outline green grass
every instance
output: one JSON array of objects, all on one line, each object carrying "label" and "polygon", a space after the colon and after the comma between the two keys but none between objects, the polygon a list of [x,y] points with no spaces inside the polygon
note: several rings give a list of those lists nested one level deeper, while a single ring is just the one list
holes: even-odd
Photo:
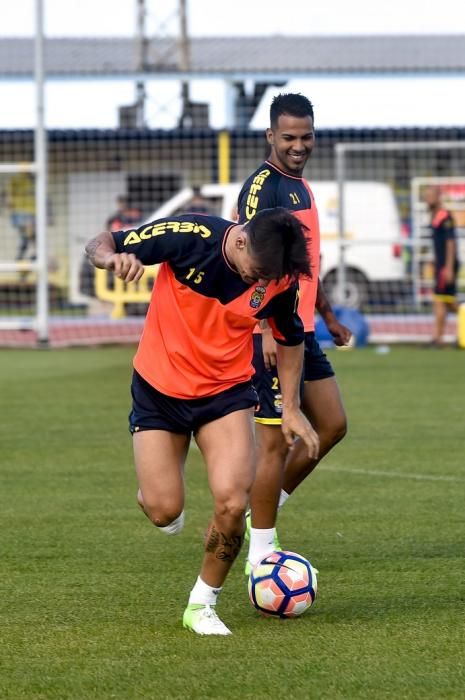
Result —
[{"label": "green grass", "polygon": [[465,353],[457,350],[432,351],[397,347],[384,356],[370,348],[331,353],[349,416],[349,434],[281,511],[279,534],[284,545],[307,556],[320,569],[318,598],[313,608],[300,619],[285,621],[261,618],[248,603],[242,554],[228,580],[218,607],[221,616],[234,633],[230,638],[199,638],[181,628],[182,612],[199,567],[210,501],[204,469],[197,452],[190,453],[187,471],[187,524],[180,537],[162,537],[144,518],[135,504],[136,486],[127,421],[132,348],[41,351],[0,351],[1,421],[0,520],[0,700],[206,699],[325,698],[465,698],[464,467]]}]

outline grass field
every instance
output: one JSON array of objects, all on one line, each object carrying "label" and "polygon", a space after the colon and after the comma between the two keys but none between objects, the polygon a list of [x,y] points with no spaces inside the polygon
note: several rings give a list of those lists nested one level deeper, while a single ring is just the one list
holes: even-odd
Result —
[{"label": "grass field", "polygon": [[46,351],[0,351],[1,423],[0,700],[214,699],[317,698],[465,698],[465,428],[465,351],[397,348],[382,356],[370,348],[330,353],[344,396],[350,424],[347,438],[283,507],[278,525],[282,544],[305,555],[320,569],[318,598],[313,608],[300,619],[284,621],[259,617],[248,601],[242,554],[230,576],[217,608],[234,635],[228,638],[200,638],[182,629],[181,616],[201,559],[202,538],[211,505],[200,455],[192,449],[187,468],[187,523],[179,537],[162,537],[145,519],[135,504],[136,485],[126,424],[132,347]]}]

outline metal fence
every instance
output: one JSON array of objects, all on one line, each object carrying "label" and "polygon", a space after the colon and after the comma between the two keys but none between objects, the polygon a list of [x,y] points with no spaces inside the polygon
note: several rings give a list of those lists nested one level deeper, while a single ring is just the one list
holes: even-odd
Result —
[{"label": "metal fence", "polygon": [[[106,277],[97,281],[83,254],[86,241],[103,229],[122,228],[159,216],[177,213],[192,206],[192,198],[200,193],[208,210],[229,219],[234,218],[236,198],[242,182],[268,155],[264,131],[247,127],[260,94],[270,96],[270,85],[257,83],[250,94],[235,85],[238,119],[235,127],[212,129],[204,112],[187,99],[186,81],[178,83],[178,91],[188,115],[173,128],[151,128],[131,122],[131,113],[122,109],[118,128],[46,129],[44,124],[45,98],[48,78],[44,71],[44,48],[42,2],[37,0],[35,55],[36,129],[5,129],[0,132],[0,304],[0,345],[70,344],[137,340],[150,289],[127,290]],[[427,210],[422,200],[422,188],[433,181],[442,188],[444,203],[455,216],[462,261],[465,261],[465,149],[462,129],[317,129],[317,143],[305,173],[314,191],[319,212],[322,243],[321,276],[332,303],[359,309],[368,318],[371,342],[428,340],[431,335],[432,256]],[[228,78],[228,90],[212,86],[217,104],[230,115],[232,82]],[[453,341],[456,335],[455,320],[450,318],[446,338]],[[214,72],[215,41],[204,46],[212,51],[210,69]],[[459,293],[464,300],[465,282],[463,270],[459,280]],[[206,72],[209,57],[203,53],[202,60]]]}]

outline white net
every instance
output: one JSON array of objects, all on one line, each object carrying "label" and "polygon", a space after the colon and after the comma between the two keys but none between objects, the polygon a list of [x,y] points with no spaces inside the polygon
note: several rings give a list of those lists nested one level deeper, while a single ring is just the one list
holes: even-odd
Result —
[{"label": "white net", "polygon": [[[192,208],[192,199],[200,195],[207,210],[229,219],[235,216],[236,197],[243,181],[267,155],[264,129],[258,127],[259,115],[268,110],[271,91],[286,91],[286,83],[307,61],[307,38],[294,38],[295,64],[282,36],[277,45],[251,38],[179,41],[170,22],[157,26],[158,36],[113,39],[46,39],[45,101],[47,116],[46,240],[47,340],[51,345],[137,341],[154,277],[136,289],[118,284],[108,274],[97,276],[84,257],[84,243],[103,229],[129,228],[140,222]],[[368,322],[370,342],[427,341],[432,335],[432,248],[421,193],[426,182],[441,185],[445,204],[454,215],[464,261],[465,153],[462,128],[351,128],[328,126],[318,129],[320,104],[316,103],[317,144],[304,174],[312,185],[319,210],[322,238],[322,279],[333,304],[359,310]],[[16,104],[16,125],[0,126],[0,345],[35,345],[38,341],[37,319],[40,291],[37,264],[35,131],[33,86],[34,42],[33,38],[8,38],[0,47],[1,62],[0,77],[5,105]],[[352,67],[338,60],[325,70],[353,70],[363,60],[379,71],[387,70],[388,45],[339,39],[355,52]],[[336,40],[319,38],[313,45],[322,72],[327,51]],[[75,116],[71,126],[57,128],[66,106]],[[457,333],[455,318],[449,317],[445,338],[453,343]],[[422,54],[423,68],[432,69],[436,50]],[[14,96],[8,82],[15,78],[29,79]],[[411,61],[411,52],[402,57],[402,41],[396,37],[397,60]],[[464,272],[459,276],[459,300],[465,299]],[[460,45],[449,41],[449,52],[458,51]],[[315,103],[311,86],[304,90]],[[108,125],[99,126],[104,116]],[[451,52],[451,66],[457,63]]]},{"label": "white net", "polygon": [[1,241],[0,272],[0,331],[20,327],[27,329],[36,304],[36,226],[35,222],[36,198],[35,165],[31,162],[5,162],[0,164],[0,195],[2,204],[0,212]]},{"label": "white net", "polygon": [[[459,174],[465,171],[465,147],[463,142],[451,141],[419,141],[338,144],[337,149],[337,169],[344,214],[339,211],[339,264],[335,276],[344,280],[345,296],[336,285],[335,296],[345,305],[358,307],[365,315],[370,327],[370,341],[375,342],[429,342],[433,335],[432,305],[434,281],[433,248],[431,229],[431,215],[423,199],[425,185],[436,185],[440,188],[442,205],[450,211],[454,220],[460,260],[464,260],[465,244],[465,178]],[[447,320],[444,339],[455,344],[457,337],[457,321],[452,313]],[[364,179],[363,192],[356,203],[351,178]],[[458,280],[458,300],[465,300],[465,268],[461,270]]]}]

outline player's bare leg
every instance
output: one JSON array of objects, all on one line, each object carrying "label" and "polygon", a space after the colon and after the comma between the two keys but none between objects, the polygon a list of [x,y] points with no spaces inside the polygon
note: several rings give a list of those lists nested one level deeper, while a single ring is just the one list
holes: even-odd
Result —
[{"label": "player's bare leg", "polygon": [[305,383],[302,401],[302,409],[319,436],[320,444],[319,457],[315,460],[309,459],[307,447],[299,440],[289,453],[279,426],[257,426],[258,453],[257,460],[257,474],[253,487],[250,500],[252,517],[251,523],[249,552],[245,572],[249,574],[251,566],[277,546],[278,541],[275,526],[278,506],[314,469],[320,460],[344,437],[347,427],[346,417],[337,383],[334,377]]},{"label": "player's bare leg", "polygon": [[136,469],[139,485],[139,489],[137,497],[139,504],[149,519],[158,527],[168,534],[175,534],[182,529],[184,501],[184,485],[183,468],[190,442],[189,436],[159,430],[150,430],[133,433],[133,446]]},{"label": "player's bare leg", "polygon": [[206,538],[205,546],[206,550],[201,571],[202,578],[213,586],[221,586],[242,545],[245,523],[244,517],[255,472],[255,445],[253,428],[252,409],[248,409],[234,412],[203,426],[196,437],[197,442],[207,464],[209,484],[214,500],[214,514]]},{"label": "player's bare leg", "polygon": [[288,448],[280,425],[256,424],[255,428],[257,447],[257,457],[256,474],[250,497],[250,539],[245,572],[249,573],[253,564],[257,563],[260,559],[278,546],[276,536],[275,527],[279,498],[282,486],[284,466]]},{"label": "player's bare leg", "polygon": [[257,528],[274,528],[279,495],[283,477],[283,466],[288,450],[280,425],[265,425],[256,423],[257,461],[256,474],[250,497],[250,502],[252,514],[252,527]]},{"label": "player's bare leg", "polygon": [[184,626],[200,634],[227,634],[231,633],[218,617],[214,607],[219,593],[229,571],[241,548],[245,526],[245,512],[254,475],[255,463],[255,448],[251,408],[234,412],[205,425],[199,430],[196,439],[207,466],[209,483],[214,501],[214,513],[205,537],[205,552],[199,576],[189,597],[189,604],[184,615]]},{"label": "player's bare leg", "polygon": [[337,382],[333,376],[325,379],[305,382],[302,403],[302,409],[316,431],[320,440],[320,447],[318,460],[310,460],[305,446],[299,439],[288,456],[283,479],[283,490],[288,494],[292,493],[297,487],[315,468],[321,459],[345,436],[347,429],[347,420]]},{"label": "player's bare leg", "polygon": [[434,314],[435,326],[433,338],[433,344],[438,346],[442,344],[446,321],[448,308],[446,303],[444,301],[435,298],[433,302]]},{"label": "player's bare leg", "polygon": [[443,342],[443,338],[445,331],[448,312],[457,313],[458,309],[458,304],[456,300],[450,301],[445,301],[435,298],[433,303],[435,324],[435,330],[432,341],[432,346],[441,346]]}]

